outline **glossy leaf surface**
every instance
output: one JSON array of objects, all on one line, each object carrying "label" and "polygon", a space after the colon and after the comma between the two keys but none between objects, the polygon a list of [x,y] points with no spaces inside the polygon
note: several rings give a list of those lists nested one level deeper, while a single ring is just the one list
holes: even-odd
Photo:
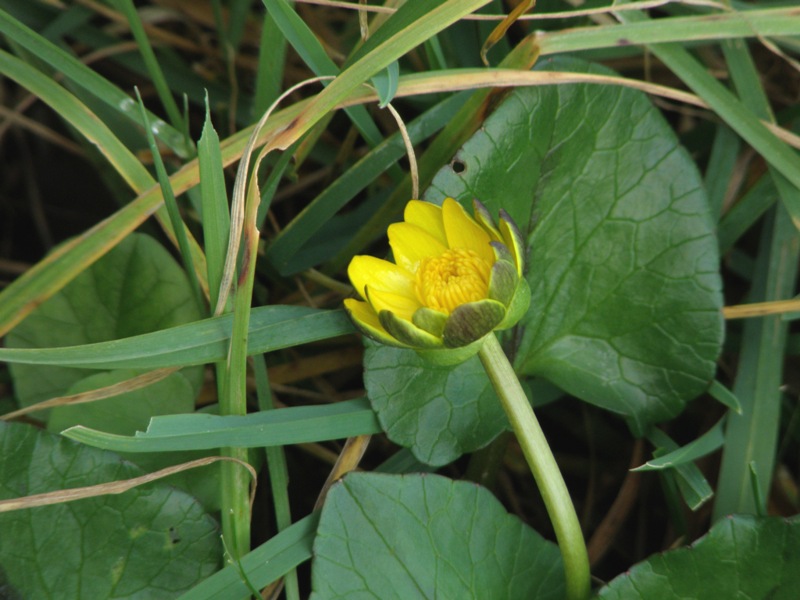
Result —
[{"label": "glossy leaf surface", "polygon": [[739,598],[789,600],[796,598],[800,585],[800,523],[799,519],[761,518],[740,515],[722,519],[702,538],[689,547],[681,548],[653,556],[615,579],[596,596],[604,600],[672,600],[676,598]]},{"label": "glossy leaf surface", "polygon": [[477,357],[472,358],[455,367],[433,365],[412,350],[395,348],[370,342],[365,353],[365,386],[372,406],[383,428],[391,440],[410,449],[417,459],[432,465],[441,465],[449,463],[465,452],[470,452],[486,445],[508,425],[500,403]]},{"label": "glossy leaf surface", "polygon": [[[217,525],[191,496],[165,485],[156,483],[117,495],[109,495],[57,505],[0,513],[0,568],[5,572],[9,585],[24,598],[139,598],[145,589],[148,598],[172,598],[215,571],[221,551]],[[111,453],[83,446],[23,424],[0,424],[0,498],[9,499],[85,485],[104,483],[142,475],[141,470]]]},{"label": "glossy leaf surface", "polygon": [[[452,164],[439,172],[425,198],[438,204],[447,195],[466,203],[477,197],[495,214],[504,207],[520,226],[527,246],[527,277],[532,293],[531,305],[521,324],[524,330],[514,364],[520,373],[545,377],[579,398],[628,417],[635,432],[642,434],[650,424],[676,416],[688,400],[702,392],[711,380],[722,337],[721,299],[717,249],[707,202],[698,170],[660,113],[643,94],[617,87],[581,84],[516,89],[457,154]],[[541,68],[606,74],[610,71],[575,59],[544,61]]]},{"label": "glossy leaf surface", "polygon": [[[199,319],[200,315],[184,273],[164,248],[151,237],[135,233],[127,238],[63,289],[41,305],[6,337],[7,346],[19,348],[43,348],[79,345],[128,337],[178,325]],[[17,398],[23,407],[53,397],[65,394],[71,386],[91,372],[65,367],[12,364],[10,368]],[[186,372],[195,389],[199,388],[200,370]]]},{"label": "glossy leaf surface", "polygon": [[315,542],[312,569],[313,600],[367,598],[396,599],[421,598],[492,598],[554,600],[563,598],[563,570],[558,549],[505,510],[490,492],[472,483],[452,481],[436,475],[411,475],[397,476],[368,473],[352,473],[331,489],[322,512]]}]

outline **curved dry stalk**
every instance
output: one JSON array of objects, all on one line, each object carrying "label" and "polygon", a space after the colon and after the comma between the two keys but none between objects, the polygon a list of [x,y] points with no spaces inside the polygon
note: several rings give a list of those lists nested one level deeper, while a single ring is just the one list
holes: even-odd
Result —
[{"label": "curved dry stalk", "polygon": [[[557,19],[572,18],[634,10],[644,10],[661,7],[667,5],[677,5],[698,6],[729,10],[728,6],[713,0],[643,0],[622,5],[615,5],[590,9],[523,15],[519,16],[517,20],[523,20],[527,21]],[[398,9],[389,7],[374,5],[367,5],[339,0],[297,0],[297,2],[343,9],[386,14],[393,14]],[[509,14],[470,14],[462,20],[485,21],[502,21],[508,18]]]},{"label": "curved dry stalk", "polygon": [[[254,149],[259,143],[259,135],[269,118],[280,103],[288,96],[304,86],[321,81],[334,79],[334,76],[321,76],[305,80],[293,86],[281,94],[270,106],[253,129],[241,156],[232,194],[230,234],[219,292],[214,311],[214,315],[221,314],[226,304],[235,272],[236,262],[242,237],[245,214],[246,184],[249,170],[249,165]],[[258,158],[254,167],[254,172],[258,171],[258,166],[264,155],[263,150]],[[275,135],[281,132],[276,130]]]},{"label": "curved dry stalk", "polygon": [[386,107],[396,120],[400,133],[405,145],[409,161],[410,174],[412,185],[412,198],[416,199],[419,198],[419,175],[415,152],[404,122],[398,112],[394,108],[391,103],[387,103]]},{"label": "curved dry stalk", "polygon": [[523,0],[494,29],[485,40],[480,51],[480,56],[482,61],[485,66],[489,67],[488,56],[488,51],[498,42],[504,37],[510,27],[523,16],[524,13],[535,8],[536,0]]},{"label": "curved dry stalk", "polygon": [[134,478],[90,486],[80,487],[4,500],[0,500],[0,513],[29,508],[58,504],[110,494],[120,494],[142,485],[167,477],[176,473],[211,464],[218,461],[234,462],[246,468],[254,479],[250,498],[251,506],[254,498],[257,474],[254,468],[245,462],[235,459],[219,456],[212,456],[165,468],[158,471]]},{"label": "curved dry stalk", "polygon": [[727,306],[723,308],[723,315],[725,319],[730,319],[749,318],[791,313],[800,311],[800,298],[796,298],[789,300],[773,301]]},{"label": "curved dry stalk", "polygon": [[63,406],[88,403],[105,399],[147,387],[166,378],[181,367],[169,367],[154,370],[108,386],[72,395],[52,398],[5,414],[0,416],[0,420],[9,420],[38,411]]},{"label": "curved dry stalk", "polygon": [[372,436],[370,435],[361,435],[348,438],[344,446],[326,480],[314,505],[314,510],[320,509],[323,505],[328,492],[331,486],[349,472],[356,470],[363,456],[366,451]]}]

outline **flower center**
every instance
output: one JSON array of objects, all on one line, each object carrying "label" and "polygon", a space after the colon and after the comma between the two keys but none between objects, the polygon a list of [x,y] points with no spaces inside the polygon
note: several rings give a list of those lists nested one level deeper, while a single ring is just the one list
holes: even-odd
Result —
[{"label": "flower center", "polygon": [[457,307],[463,304],[487,298],[491,265],[472,250],[456,248],[445,251],[441,256],[423,259],[417,271],[415,290],[422,305],[444,313],[449,314]]}]

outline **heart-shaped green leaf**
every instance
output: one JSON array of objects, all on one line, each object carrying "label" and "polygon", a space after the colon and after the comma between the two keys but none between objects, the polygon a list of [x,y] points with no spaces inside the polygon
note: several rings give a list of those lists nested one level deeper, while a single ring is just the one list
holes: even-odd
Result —
[{"label": "heart-shaped green leaf", "polygon": [[[110,495],[49,506],[0,513],[0,571],[4,571],[8,586],[23,598],[173,598],[216,571],[220,553],[218,527],[195,499],[166,485],[153,484],[117,495]],[[0,423],[0,499],[10,499],[83,485],[99,484],[142,475],[141,470],[111,453],[84,446],[26,425]]]},{"label": "heart-shaped green leaf", "polygon": [[[94,402],[58,407],[50,410],[47,425],[49,431],[57,434],[77,424],[110,434],[131,435],[146,430],[152,417],[190,413],[194,411],[195,390],[182,370],[146,387]],[[219,464],[213,464],[203,469],[180,472],[167,478],[165,482],[187,491],[200,500],[208,510],[219,509]],[[154,452],[150,453],[122,453],[121,456],[149,472],[209,455],[208,452]],[[67,390],[67,394],[75,394],[111,385],[132,378],[137,371],[122,369],[95,373],[80,380]]]},{"label": "heart-shaped green leaf", "polygon": [[561,599],[564,595],[564,573],[558,549],[505,510],[489,491],[471,483],[454,481],[435,475],[409,475],[397,476],[372,473],[351,473],[330,490],[322,512],[315,542],[312,569],[313,600],[340,598],[380,598],[384,600],[418,598],[496,598],[528,600]]},{"label": "heart-shaped green leaf", "polygon": [[[80,425],[110,433],[125,435],[130,435],[146,429],[151,417],[161,415],[187,413],[194,411],[194,390],[182,372],[176,372],[164,379],[142,388],[97,401],[54,408],[49,411],[48,430],[54,433],[58,433],[75,425]],[[130,370],[116,370],[94,373],[80,380],[65,392],[69,395],[76,394],[116,384],[133,378],[138,372]]]},{"label": "heart-shaped green leaf", "polygon": [[597,598],[605,600],[673,600],[681,598],[739,598],[781,600],[795,600],[800,590],[800,519],[764,518],[737,515],[723,519],[714,526],[709,533],[691,546],[652,556],[615,579],[598,593]]},{"label": "heart-shaped green leaf", "polygon": [[[37,309],[6,337],[8,347],[33,348],[66,347],[107,341],[160,330],[198,320],[201,316],[184,272],[163,246],[147,235],[132,234]],[[74,425],[83,425],[113,433],[131,435],[146,428],[151,416],[192,412],[202,379],[202,368],[192,367],[173,374],[166,379],[141,389],[97,402],[61,407],[32,414],[46,418],[49,431],[59,432]],[[142,372],[131,370],[99,371],[54,366],[10,364],[15,392],[20,405],[27,406],[52,397],[77,393],[100,388],[132,378]],[[219,468],[215,465],[203,472],[191,471],[172,476],[170,482],[201,497],[208,508],[217,508],[219,491],[215,484]],[[172,454],[130,456],[134,462],[148,472],[199,457],[196,453]]]},{"label": "heart-shaped green leaf", "polygon": [[[445,196],[454,196],[467,205],[476,197],[494,214],[505,207],[522,230],[528,255],[526,276],[532,292],[531,306],[520,324],[523,330],[515,365],[520,373],[545,377],[577,397],[630,418],[634,432],[641,434],[653,423],[676,416],[688,400],[705,390],[712,377],[722,338],[721,298],[717,248],[705,194],[697,168],[670,128],[644,94],[619,87],[583,84],[516,89],[459,152],[451,165],[438,173],[425,198],[439,204]],[[574,59],[543,61],[541,69],[611,74],[609,70]]]},{"label": "heart-shaped green leaf", "polygon": [[[56,294],[41,305],[6,337],[6,346],[21,348],[42,348],[72,346],[118,339],[168,328],[199,319],[201,314],[195,303],[185,274],[163,246],[150,237],[142,234],[132,234]],[[11,364],[10,368],[18,401],[22,407],[65,394],[72,385],[92,372],[74,368]],[[202,374],[201,369],[188,369],[183,372],[195,390],[199,390]]]},{"label": "heart-shaped green leaf", "polygon": [[425,463],[438,466],[449,463],[464,453],[473,451],[486,445],[506,427],[508,423],[499,401],[477,357],[473,357],[455,367],[435,365],[421,357],[414,351],[368,342],[364,360],[365,372],[364,381],[368,397],[382,427],[392,441],[410,449],[416,458]]}]

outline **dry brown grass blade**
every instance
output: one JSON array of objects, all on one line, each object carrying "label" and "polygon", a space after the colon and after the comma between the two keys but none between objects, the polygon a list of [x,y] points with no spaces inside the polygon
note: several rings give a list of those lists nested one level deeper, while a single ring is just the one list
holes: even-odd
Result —
[{"label": "dry brown grass blade", "polygon": [[392,115],[397,123],[399,130],[405,146],[409,163],[412,186],[412,198],[419,198],[419,175],[416,157],[412,143],[403,119],[390,102],[385,106]]},{"label": "dry brown grass blade", "polygon": [[782,314],[796,312],[800,312],[800,298],[796,298],[791,300],[773,301],[729,306],[723,307],[723,316],[728,319],[750,318]]},{"label": "dry brown grass blade", "polygon": [[[408,76],[402,78],[395,97],[404,97],[443,92],[492,87],[500,88],[581,83],[622,86],[641,91],[645,93],[702,108],[708,108],[707,104],[697,95],[670,87],[630,78],[583,73],[530,71],[509,69],[484,70],[480,69],[463,69],[455,72],[447,72],[432,78]],[[773,123],[762,121],[779,139],[800,150],[800,136]],[[355,95],[341,104],[339,108],[378,100],[376,95],[372,94],[367,97]]]},{"label": "dry brown grass blade", "polygon": [[242,461],[228,457],[214,456],[195,460],[170,467],[135,478],[90,486],[67,489],[0,501],[0,513],[29,508],[53,505],[100,496],[114,494],[120,494],[134,488],[171,475],[191,469],[208,465],[220,461],[226,461],[238,463],[249,471],[253,479],[250,501],[252,506],[257,478],[256,470],[250,465]]},{"label": "dry brown grass blade", "polygon": [[[239,249],[244,231],[246,188],[252,155],[259,142],[261,131],[279,104],[287,97],[299,89],[310,84],[333,79],[335,77],[324,76],[307,79],[293,86],[280,95],[267,110],[253,129],[241,156],[233,189],[231,209],[231,222],[228,247],[219,292],[214,311],[215,316],[221,314],[225,309],[236,269],[236,261],[238,257]],[[264,156],[263,150],[253,167],[254,172],[258,172],[258,164]]]},{"label": "dry brown grass blade", "polygon": [[322,375],[339,372],[343,369],[359,366],[363,359],[363,349],[359,346],[341,348],[334,351],[298,359],[284,364],[273,366],[268,369],[270,384],[288,384]]},{"label": "dry brown grass blade", "polygon": [[[616,4],[605,7],[524,15],[520,15],[516,20],[527,21],[572,18],[612,13],[633,10],[644,10],[661,7],[668,5],[677,5],[700,6],[725,10],[729,9],[724,4],[710,0],[644,0],[637,2],[632,2],[622,5]],[[385,6],[373,5],[366,5],[340,0],[295,0],[299,3],[318,5],[322,6],[382,14],[393,14],[397,9]],[[462,20],[485,21],[502,21],[508,19],[509,14],[472,14],[467,16]]]},{"label": "dry brown grass blade", "polygon": [[[643,92],[700,107],[707,108],[707,104],[696,95],[673,88],[630,78],[584,73],[544,71],[507,70],[499,69],[492,70],[464,69],[457,72],[448,72],[434,78],[416,78],[412,76],[405,78],[398,89],[397,96],[411,96],[448,91],[456,91],[489,87],[517,87],[582,83],[621,86],[639,90]],[[358,99],[363,102],[363,98]]]},{"label": "dry brown grass blade", "polygon": [[480,53],[481,59],[484,65],[489,66],[487,55],[489,50],[503,37],[511,26],[526,12],[533,9],[536,4],[536,0],[523,0],[494,29],[483,43]]},{"label": "dry brown grass blade", "polygon": [[[626,475],[616,497],[607,513],[593,534],[587,545],[587,549],[589,556],[590,564],[594,566],[601,560],[610,549],[616,537],[634,505],[638,495],[641,473],[629,470]],[[635,443],[630,462],[630,470],[642,464],[644,448],[642,440],[638,439]]]},{"label": "dry brown grass blade", "polygon": [[10,420],[31,413],[51,408],[62,406],[87,403],[105,399],[136,390],[141,389],[164,379],[173,373],[179,370],[178,366],[151,371],[124,381],[101,388],[68,396],[56,397],[0,416],[0,420]]},{"label": "dry brown grass blade", "polygon": [[22,114],[17,110],[12,110],[0,104],[0,116],[3,120],[3,127],[4,129],[11,125],[15,125],[21,128],[26,129],[35,135],[77,156],[83,156],[83,149],[76,143],[37,121]]},{"label": "dry brown grass blade", "polygon": [[339,456],[324,485],[314,506],[314,510],[318,510],[323,504],[328,491],[333,484],[347,473],[356,469],[368,446],[371,439],[371,435],[362,435],[348,438],[343,449]]}]

